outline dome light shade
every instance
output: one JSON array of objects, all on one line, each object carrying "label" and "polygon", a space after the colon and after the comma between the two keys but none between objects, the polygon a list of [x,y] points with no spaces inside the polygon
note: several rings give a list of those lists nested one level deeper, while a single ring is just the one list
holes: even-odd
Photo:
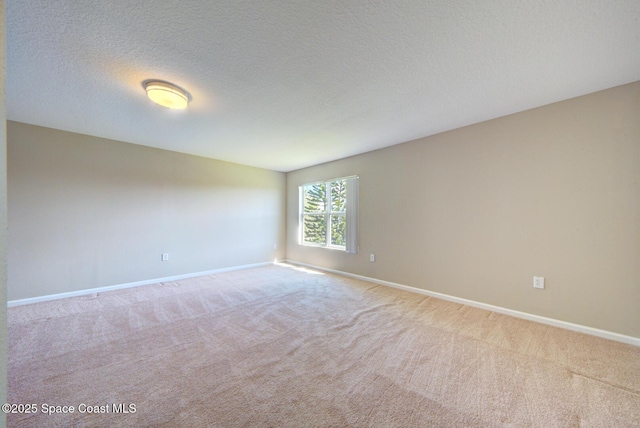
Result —
[{"label": "dome light shade", "polygon": [[174,85],[167,82],[157,81],[148,81],[145,85],[146,92],[149,99],[162,106],[173,109],[185,109],[189,101],[189,96],[184,90]]}]

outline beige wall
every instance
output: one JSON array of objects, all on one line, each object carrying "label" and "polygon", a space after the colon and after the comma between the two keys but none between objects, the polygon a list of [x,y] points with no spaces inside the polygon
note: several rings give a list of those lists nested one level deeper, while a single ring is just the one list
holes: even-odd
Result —
[{"label": "beige wall", "polygon": [[[640,82],[623,86],[373,152],[287,174],[287,259],[416,287],[520,311],[628,335],[640,338]],[[298,186],[303,183],[354,174],[360,175],[360,254],[352,255],[325,249],[298,246]],[[532,276],[545,276],[546,290],[532,289]],[[370,252],[377,254],[375,263],[368,262]]]},{"label": "beige wall", "polygon": [[[9,121],[8,126],[8,198],[9,210],[8,299],[14,300],[205,271],[221,268],[271,261],[284,255],[285,174],[266,170]],[[161,261],[161,253],[169,253],[169,261]]]},{"label": "beige wall", "polygon": [[[5,30],[4,0],[0,0],[0,39],[0,144],[0,303],[0,402],[5,404],[7,393],[7,316],[6,312],[7,288],[7,194],[6,174],[7,170],[6,153],[6,108],[5,99],[6,53]],[[6,415],[0,413],[0,427],[6,426]]]}]

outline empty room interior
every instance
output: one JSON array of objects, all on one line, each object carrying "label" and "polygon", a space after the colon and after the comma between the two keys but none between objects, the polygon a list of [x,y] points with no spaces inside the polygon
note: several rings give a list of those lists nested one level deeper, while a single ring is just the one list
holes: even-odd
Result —
[{"label": "empty room interior", "polygon": [[0,291],[6,301],[0,316],[0,388],[4,404],[1,423],[7,426],[411,426],[640,427],[640,3],[636,0],[534,1],[271,2],[3,0],[2,4],[2,105],[0,207]]}]

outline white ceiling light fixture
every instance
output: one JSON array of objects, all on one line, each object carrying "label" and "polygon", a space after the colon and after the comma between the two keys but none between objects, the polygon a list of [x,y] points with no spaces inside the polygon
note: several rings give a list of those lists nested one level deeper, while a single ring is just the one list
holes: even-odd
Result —
[{"label": "white ceiling light fixture", "polygon": [[161,106],[173,109],[185,109],[187,106],[190,98],[188,93],[184,90],[168,82],[153,80],[145,82],[144,86],[148,97],[150,99]]}]

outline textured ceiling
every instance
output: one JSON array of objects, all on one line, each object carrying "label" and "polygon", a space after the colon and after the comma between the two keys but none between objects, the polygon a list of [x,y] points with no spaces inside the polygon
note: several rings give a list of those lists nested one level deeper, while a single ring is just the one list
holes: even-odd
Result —
[{"label": "textured ceiling", "polygon": [[[203,1],[6,0],[7,62],[6,94],[8,119],[276,170],[289,171],[403,142],[618,85],[640,80],[640,0],[508,0],[284,1],[229,0]],[[155,105],[146,98],[141,82],[150,78],[170,81],[189,90],[193,99],[186,111],[172,111]]]}]

